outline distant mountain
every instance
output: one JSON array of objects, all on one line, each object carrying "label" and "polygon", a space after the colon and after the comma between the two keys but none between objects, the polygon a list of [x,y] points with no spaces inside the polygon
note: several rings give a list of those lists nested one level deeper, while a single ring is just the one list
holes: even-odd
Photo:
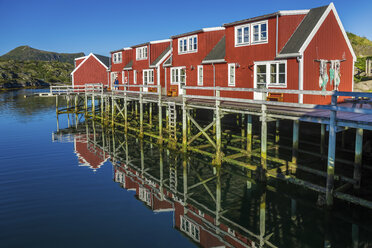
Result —
[{"label": "distant mountain", "polygon": [[348,37],[351,43],[355,53],[357,57],[365,57],[372,56],[372,41],[371,41],[364,37],[361,37],[352,33],[348,32],[347,33]]},{"label": "distant mountain", "polygon": [[40,61],[51,61],[66,62],[72,64],[74,64],[74,60],[75,58],[85,56],[85,54],[83,53],[59,53],[40,50],[33,48],[29,46],[20,46],[16,48],[5,54],[1,56],[0,57],[1,60],[19,60],[23,61],[27,60]]}]

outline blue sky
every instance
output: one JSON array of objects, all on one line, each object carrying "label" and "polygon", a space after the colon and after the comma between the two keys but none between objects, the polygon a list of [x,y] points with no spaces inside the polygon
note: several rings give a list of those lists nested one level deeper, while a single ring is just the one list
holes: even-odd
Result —
[{"label": "blue sky", "polygon": [[[280,10],[306,9],[329,4],[331,1],[319,0],[306,1],[302,0],[262,0],[258,1],[240,0],[229,1],[223,0],[153,1],[103,0],[99,1],[93,0],[88,1],[72,0],[0,0],[0,56],[19,45],[26,45],[43,50],[59,52],[83,52],[87,54],[92,52],[104,55],[108,55],[110,51],[153,40],[166,39],[173,35],[191,31],[206,27],[214,27],[230,22],[270,13]],[[372,12],[372,0],[353,1],[347,0],[335,0],[334,3],[346,30],[368,38],[372,40],[371,16]]]}]

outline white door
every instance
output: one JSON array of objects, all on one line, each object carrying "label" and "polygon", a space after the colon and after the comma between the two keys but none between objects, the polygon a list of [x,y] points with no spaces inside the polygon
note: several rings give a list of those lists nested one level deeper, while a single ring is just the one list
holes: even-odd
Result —
[{"label": "white door", "polygon": [[[257,64],[259,65],[255,65],[255,73],[254,88],[257,89],[266,89],[267,87],[267,68],[266,64]],[[254,100],[263,100],[264,93],[266,96],[266,93],[256,92],[255,90],[254,95]]]}]

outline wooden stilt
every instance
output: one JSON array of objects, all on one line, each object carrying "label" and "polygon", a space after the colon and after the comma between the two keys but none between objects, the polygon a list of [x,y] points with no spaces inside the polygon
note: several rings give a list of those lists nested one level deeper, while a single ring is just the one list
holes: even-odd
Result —
[{"label": "wooden stilt", "polygon": [[267,162],[267,121],[266,112],[267,106],[264,104],[262,104],[261,107],[261,161],[260,176],[260,180],[264,181],[266,180]]},{"label": "wooden stilt", "polygon": [[248,115],[247,118],[247,152],[250,154],[252,151],[252,115]]},{"label": "wooden stilt", "polygon": [[215,161],[216,165],[221,165],[222,161],[221,146],[222,142],[221,141],[221,131],[222,133],[221,124],[221,119],[220,100],[218,99],[220,96],[220,92],[218,89],[216,92],[216,107],[215,111],[216,125],[216,157]]},{"label": "wooden stilt", "polygon": [[357,189],[361,188],[360,187],[361,179],[361,173],[362,159],[363,139],[363,129],[359,128],[357,129],[356,130],[355,149],[354,169],[354,174],[353,176],[356,181],[355,185],[354,183],[354,188]]},{"label": "wooden stilt", "polygon": [[[332,110],[330,114],[329,135],[328,155],[327,172],[326,194],[326,202],[327,206],[329,206],[333,205],[333,196],[334,182],[335,160],[336,138],[336,111]],[[337,96],[333,95],[332,98],[331,102],[333,106],[336,106],[337,102]]]},{"label": "wooden stilt", "polygon": [[325,154],[325,145],[326,147],[325,140],[326,126],[325,124],[321,124],[321,139],[320,148],[320,152],[322,156],[322,158]]},{"label": "wooden stilt", "polygon": [[186,98],[184,97],[185,93],[185,91],[182,98],[182,131],[183,131],[182,133],[183,137],[182,142],[182,148],[184,153],[188,152],[187,151],[187,115],[186,102]]},{"label": "wooden stilt", "polygon": [[163,128],[162,111],[162,102],[160,90],[159,89],[158,102],[158,119],[159,135],[158,133],[159,137],[158,143],[161,144],[163,143]]},{"label": "wooden stilt", "polygon": [[139,98],[140,110],[140,135],[139,133],[140,138],[141,138],[145,137],[142,135],[144,135],[143,130],[143,100],[142,89],[141,87],[140,100]]}]

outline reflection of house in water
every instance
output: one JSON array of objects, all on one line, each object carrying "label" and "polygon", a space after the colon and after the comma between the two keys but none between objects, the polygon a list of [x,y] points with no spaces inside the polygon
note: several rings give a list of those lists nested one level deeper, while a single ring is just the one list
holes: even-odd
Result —
[{"label": "reflection of house in water", "polygon": [[243,235],[223,224],[216,225],[216,219],[200,210],[191,204],[190,203],[186,204],[175,195],[175,194],[164,189],[160,189],[160,185],[149,179],[142,177],[140,173],[126,165],[119,166],[115,166],[115,175],[114,181],[119,183],[124,189],[136,191],[136,197],[144,203],[148,207],[155,212],[174,211],[174,227],[179,230],[191,240],[199,245],[203,247],[255,247],[255,243]]},{"label": "reflection of house in water", "polygon": [[93,143],[89,142],[89,136],[85,134],[76,134],[74,137],[74,149],[79,161],[79,166],[86,166],[90,167],[93,171],[95,171],[101,167],[107,160],[109,157],[101,148],[94,145]]}]

